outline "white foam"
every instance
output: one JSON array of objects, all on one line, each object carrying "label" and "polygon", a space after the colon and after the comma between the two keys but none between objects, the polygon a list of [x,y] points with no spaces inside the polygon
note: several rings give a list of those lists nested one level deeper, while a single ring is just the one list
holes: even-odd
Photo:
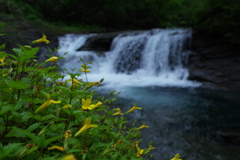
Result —
[{"label": "white foam", "polygon": [[[60,64],[62,68],[66,68],[70,73],[75,67],[78,72],[82,64],[79,59],[82,58],[86,63],[91,60],[92,64],[91,73],[86,74],[89,81],[98,81],[103,78],[104,78],[103,86],[113,88],[131,86],[187,86],[198,86],[201,84],[187,80],[188,75],[188,71],[185,65],[188,57],[187,58],[189,52],[186,50],[187,40],[191,39],[191,31],[184,29],[177,29],[175,30],[155,30],[143,32],[137,35],[120,36],[115,38],[113,42],[111,51],[103,53],[100,57],[95,52],[87,51],[75,51],[84,44],[90,35],[77,35],[69,34],[59,38],[61,48],[58,53],[61,57],[66,51],[68,53],[64,62]],[[136,54],[140,55],[139,61],[133,58]],[[134,69],[130,70],[132,66]]]}]

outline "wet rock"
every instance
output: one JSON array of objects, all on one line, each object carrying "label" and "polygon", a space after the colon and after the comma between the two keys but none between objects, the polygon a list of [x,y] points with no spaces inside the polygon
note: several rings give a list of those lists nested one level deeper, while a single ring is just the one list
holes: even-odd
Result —
[{"label": "wet rock", "polygon": [[121,31],[119,32],[112,32],[101,34],[97,34],[88,38],[85,44],[78,49],[76,50],[79,51],[90,51],[101,52],[110,51],[112,43],[114,38],[121,34],[122,36],[126,35],[130,33],[132,34],[136,34],[142,31]]},{"label": "wet rock", "polygon": [[232,89],[240,89],[240,78],[239,74],[240,70],[240,46],[231,43],[225,39],[220,35],[214,35],[198,32],[194,32],[192,40],[192,49],[194,53],[189,58],[189,79],[199,81],[206,82],[210,82],[220,86],[223,86]]},{"label": "wet rock", "polygon": [[240,145],[240,131],[235,131],[221,130],[222,131],[217,131],[216,133],[216,137],[227,143],[236,144]]}]

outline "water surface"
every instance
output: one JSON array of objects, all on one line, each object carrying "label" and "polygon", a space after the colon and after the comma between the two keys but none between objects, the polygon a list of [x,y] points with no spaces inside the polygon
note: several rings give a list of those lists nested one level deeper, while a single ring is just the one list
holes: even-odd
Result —
[{"label": "water surface", "polygon": [[[148,147],[148,142],[153,141],[153,146],[157,147],[157,149],[152,151],[156,160],[167,160],[177,153],[180,153],[183,160],[238,160],[240,157],[240,98],[240,92],[236,92],[217,89],[213,89],[198,87],[167,87],[149,86],[147,87],[131,87],[121,88],[121,93],[115,103],[115,107],[121,107],[124,112],[131,108],[134,102],[136,102],[138,107],[142,107],[142,110],[136,110],[127,117],[129,120],[138,119],[138,123],[140,126],[144,122],[151,127],[142,129],[142,141],[140,145],[143,149]],[[109,91],[109,89],[101,89],[102,93]]]}]

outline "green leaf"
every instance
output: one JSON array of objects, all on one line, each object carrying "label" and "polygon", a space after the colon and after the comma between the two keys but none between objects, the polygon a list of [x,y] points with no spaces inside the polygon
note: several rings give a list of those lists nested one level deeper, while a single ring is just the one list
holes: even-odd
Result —
[{"label": "green leaf", "polygon": [[[5,57],[7,56],[6,52],[2,51],[0,53],[0,58]],[[6,46],[0,46],[0,51],[1,49],[2,48]]]},{"label": "green leaf", "polygon": [[20,58],[22,56],[23,52],[22,50],[17,48],[13,48],[12,51],[17,55],[16,59],[17,58],[16,60],[18,60],[18,58]]},{"label": "green leaf", "polygon": [[98,148],[105,148],[109,147],[109,144],[103,143],[94,143],[90,149],[88,150],[94,150]]},{"label": "green leaf", "polygon": [[107,119],[103,122],[106,124],[110,126],[111,126],[113,122],[111,121],[113,120],[109,120]]},{"label": "green leaf", "polygon": [[[19,119],[21,116],[22,115],[18,112],[13,111],[11,112],[14,118],[14,116]],[[9,119],[12,119],[10,117],[12,116],[10,116]]]},{"label": "green leaf", "polygon": [[9,56],[16,60],[17,62],[18,58],[15,56],[10,54],[7,55]]},{"label": "green leaf", "polygon": [[3,106],[0,112],[0,115],[2,115],[9,111],[14,109],[15,108],[11,105],[7,105],[9,106]]},{"label": "green leaf", "polygon": [[21,114],[21,118],[23,122],[28,120],[33,117],[33,114],[30,112],[22,112]]},{"label": "green leaf", "polygon": [[31,132],[38,128],[42,123],[40,122],[33,124],[26,129]]},{"label": "green leaf", "polygon": [[23,103],[24,102],[17,102],[17,103],[14,109],[16,111],[22,107]]},{"label": "green leaf", "polygon": [[5,129],[4,121],[3,118],[0,118],[0,133],[4,133],[3,132]]},{"label": "green leaf", "polygon": [[38,68],[34,67],[26,67],[25,70],[25,72],[34,71]]},{"label": "green leaf", "polygon": [[39,147],[38,146],[34,146],[28,150],[27,153],[27,155],[23,158],[30,160],[35,160],[35,158],[41,156],[38,154],[39,153],[34,151],[38,150]]},{"label": "green leaf", "polygon": [[76,77],[81,75],[82,74],[76,73],[77,74],[68,73],[72,79]]},{"label": "green leaf", "polygon": [[111,160],[119,160],[120,158],[121,157],[122,157],[120,153],[118,152],[114,152],[116,153],[112,156]]},{"label": "green leaf", "polygon": [[82,160],[86,160],[87,156],[87,153],[86,153],[82,156]]},{"label": "green leaf", "polygon": [[69,116],[71,113],[71,111],[67,109],[63,108],[59,108],[59,110],[61,110],[68,114]]},{"label": "green leaf", "polygon": [[30,87],[30,85],[23,82],[19,80],[15,81],[5,80],[5,82],[10,88],[19,89],[25,89]]},{"label": "green leaf", "polygon": [[35,115],[32,117],[38,121],[42,121],[42,117],[39,115]]},{"label": "green leaf", "polygon": [[59,136],[55,137],[48,139],[44,141],[44,146],[42,147],[45,147],[52,142],[57,140],[58,139],[62,138],[64,136]]},{"label": "green leaf", "polygon": [[59,132],[60,129],[63,130],[65,129],[66,124],[62,123],[57,123],[59,124],[53,124],[50,129],[52,129],[54,131],[58,130]]},{"label": "green leaf", "polygon": [[71,91],[69,88],[61,86],[56,86],[56,89],[61,90],[62,90],[62,92],[70,93]]},{"label": "green leaf", "polygon": [[34,142],[38,140],[39,138],[32,133],[31,133],[27,130],[22,129],[18,128],[14,128],[5,136],[8,137],[24,137],[22,138],[27,137],[28,137],[32,139]]},{"label": "green leaf", "polygon": [[48,157],[41,159],[44,160],[54,160],[59,159],[56,157],[60,156],[58,154],[53,157]]},{"label": "green leaf", "polygon": [[81,144],[80,140],[76,138],[72,137],[68,139],[68,144],[74,145],[79,144]]},{"label": "green leaf", "polygon": [[67,152],[68,154],[78,152],[82,152],[84,150],[78,149],[72,149]]},{"label": "green leaf", "polygon": [[34,55],[38,52],[39,48],[40,47],[33,48],[29,50],[30,49],[27,49],[24,47],[20,45],[18,45],[24,53],[25,54],[22,54],[21,60],[24,61],[29,60],[31,58],[35,58],[35,56]]},{"label": "green leaf", "polygon": [[79,102],[79,99],[76,97],[74,97],[71,102],[71,105],[74,106],[78,103],[76,102]]},{"label": "green leaf", "polygon": [[11,156],[11,157],[15,154],[16,156],[16,154],[19,150],[20,149],[22,144],[20,143],[11,143],[3,147],[3,151],[4,150],[2,154],[1,152],[0,158],[5,158]]},{"label": "green leaf", "polygon": [[141,157],[137,158],[132,158],[129,160],[143,160],[143,158]]},{"label": "green leaf", "polygon": [[60,119],[60,118],[54,115],[51,114],[43,117],[42,116],[42,121],[48,120],[51,119]]}]

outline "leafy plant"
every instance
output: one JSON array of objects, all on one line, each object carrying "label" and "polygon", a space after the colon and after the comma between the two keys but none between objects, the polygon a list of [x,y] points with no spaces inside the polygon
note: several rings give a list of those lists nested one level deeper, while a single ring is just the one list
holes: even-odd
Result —
[{"label": "leafy plant", "polygon": [[[142,149],[138,146],[140,139],[141,129],[150,127],[146,125],[138,127],[128,127],[126,119],[120,108],[115,108],[110,105],[115,99],[114,97],[118,94],[114,91],[110,92],[112,98],[106,99],[94,92],[94,87],[99,87],[104,79],[97,82],[89,82],[86,75],[91,71],[90,62],[86,63],[81,59],[82,64],[79,72],[73,73],[66,71],[67,74],[60,73],[56,62],[63,57],[58,57],[54,55],[42,63],[38,63],[34,58],[39,49],[38,47],[31,47],[36,43],[44,42],[49,43],[45,35],[40,39],[32,41],[31,46],[23,46],[18,44],[19,48],[13,48],[14,54],[9,54],[4,51],[5,44],[0,45],[0,87],[0,159],[85,159],[83,160],[92,159],[143,159],[154,148],[150,143],[148,148]],[[126,114],[130,114],[137,109],[142,109],[135,104]],[[82,76],[86,76],[86,81],[80,80]],[[46,67],[48,62],[52,65]]]}]

